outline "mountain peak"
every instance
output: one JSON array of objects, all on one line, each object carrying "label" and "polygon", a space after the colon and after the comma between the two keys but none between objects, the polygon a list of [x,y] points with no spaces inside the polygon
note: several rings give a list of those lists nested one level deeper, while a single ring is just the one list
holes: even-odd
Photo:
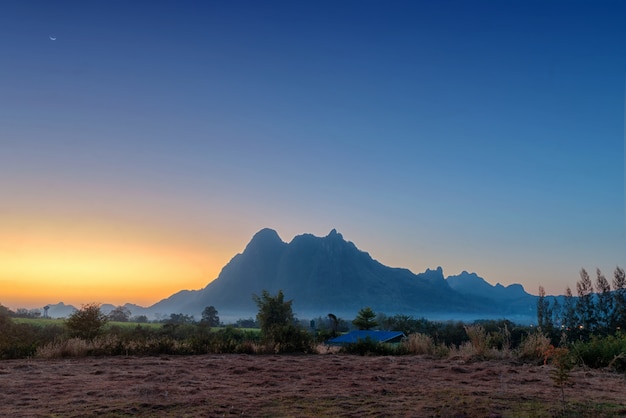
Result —
[{"label": "mountain peak", "polygon": [[332,229],[328,235],[327,234],[327,238],[334,238],[343,239],[343,238],[342,234],[337,232],[336,229]]},{"label": "mountain peak", "polygon": [[281,239],[276,231],[270,228],[264,228],[255,234],[249,243],[248,246],[266,245],[270,244],[283,243],[282,239]]}]

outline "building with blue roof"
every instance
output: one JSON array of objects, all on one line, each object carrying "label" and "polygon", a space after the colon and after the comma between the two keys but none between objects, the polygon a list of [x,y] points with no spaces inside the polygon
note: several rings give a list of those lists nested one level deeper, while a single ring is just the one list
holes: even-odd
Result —
[{"label": "building with blue roof", "polygon": [[356,343],[360,341],[369,339],[375,342],[382,343],[397,343],[402,341],[406,336],[402,331],[390,331],[368,330],[358,330],[356,331],[352,331],[337,337],[330,339],[326,343],[330,345],[343,345]]}]

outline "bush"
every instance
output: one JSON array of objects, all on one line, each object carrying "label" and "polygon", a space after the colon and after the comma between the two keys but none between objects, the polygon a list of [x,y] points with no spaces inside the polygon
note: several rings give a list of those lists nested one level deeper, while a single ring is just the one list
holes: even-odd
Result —
[{"label": "bush", "polygon": [[405,344],[409,353],[418,355],[422,354],[426,354],[430,355],[434,353],[434,348],[435,346],[432,337],[424,334],[418,333],[410,334]]},{"label": "bush", "polygon": [[544,359],[544,355],[551,345],[551,339],[542,333],[538,331],[528,335],[520,344],[517,350],[517,355],[519,359],[538,361]]},{"label": "bush", "polygon": [[474,324],[465,326],[464,328],[470,341],[476,356],[487,357],[489,346],[489,340],[487,335],[484,329],[481,325]]},{"label": "bush", "polygon": [[595,368],[610,367],[621,372],[626,372],[626,335],[622,334],[618,334],[604,337],[599,337],[593,336],[590,340],[585,342],[581,341],[577,342],[572,345],[571,350],[578,362],[589,367]]},{"label": "bush", "polygon": [[279,328],[274,331],[275,340],[273,344],[273,350],[275,354],[286,353],[310,353],[314,352],[314,344],[312,336],[307,331],[293,325],[288,325]]},{"label": "bush", "polygon": [[104,314],[102,312],[99,304],[91,304],[83,305],[80,310],[76,311],[66,320],[65,324],[69,331],[71,336],[89,340],[92,340],[103,332],[104,327],[108,320],[108,317]]},{"label": "bush", "polygon": [[0,314],[0,359],[10,359],[25,358],[34,356],[39,346],[53,341],[60,336],[63,332],[62,328],[54,325],[38,326],[27,323],[15,323],[9,316]]}]

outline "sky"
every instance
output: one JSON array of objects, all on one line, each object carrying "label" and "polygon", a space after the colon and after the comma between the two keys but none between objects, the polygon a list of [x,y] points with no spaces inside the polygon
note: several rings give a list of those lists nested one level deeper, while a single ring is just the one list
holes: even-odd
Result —
[{"label": "sky", "polygon": [[534,295],[542,285],[549,294],[563,294],[567,285],[574,289],[581,268],[602,270],[610,279],[616,266],[626,267],[624,144],[626,82],[626,5],[618,1],[286,1],[7,1],[0,4],[0,303],[11,308],[31,308],[61,301],[79,306],[90,302],[150,305],[182,289],[200,289],[216,278],[224,265],[263,227],[274,228],[286,243],[303,232],[325,237],[333,228],[381,263],[418,272],[442,266],[445,276],[474,271],[490,283],[519,283]]}]

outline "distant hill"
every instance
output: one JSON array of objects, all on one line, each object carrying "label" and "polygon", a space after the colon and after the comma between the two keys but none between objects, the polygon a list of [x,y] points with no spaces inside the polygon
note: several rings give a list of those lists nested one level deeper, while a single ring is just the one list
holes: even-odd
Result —
[{"label": "distant hill", "polygon": [[185,313],[199,317],[203,308],[209,305],[215,306],[223,318],[242,318],[254,316],[257,310],[252,299],[252,294],[259,294],[265,289],[272,293],[282,289],[288,299],[292,299],[294,310],[299,317],[326,316],[329,312],[352,318],[362,307],[369,306],[376,311],[392,315],[399,313],[438,319],[508,318],[521,322],[532,322],[535,315],[536,297],[526,293],[521,285],[492,286],[474,273],[463,273],[445,278],[441,268],[416,274],[406,269],[388,267],[375,260],[367,253],[360,250],[351,242],[345,240],[341,234],[334,230],[324,237],[305,234],[297,236],[289,243],[284,243],[273,229],[263,229],[254,236],[241,254],[237,254],[222,270],[218,277],[201,290],[183,290],[143,310],[137,308],[131,309],[133,315],[144,314],[151,316],[172,313]]}]

